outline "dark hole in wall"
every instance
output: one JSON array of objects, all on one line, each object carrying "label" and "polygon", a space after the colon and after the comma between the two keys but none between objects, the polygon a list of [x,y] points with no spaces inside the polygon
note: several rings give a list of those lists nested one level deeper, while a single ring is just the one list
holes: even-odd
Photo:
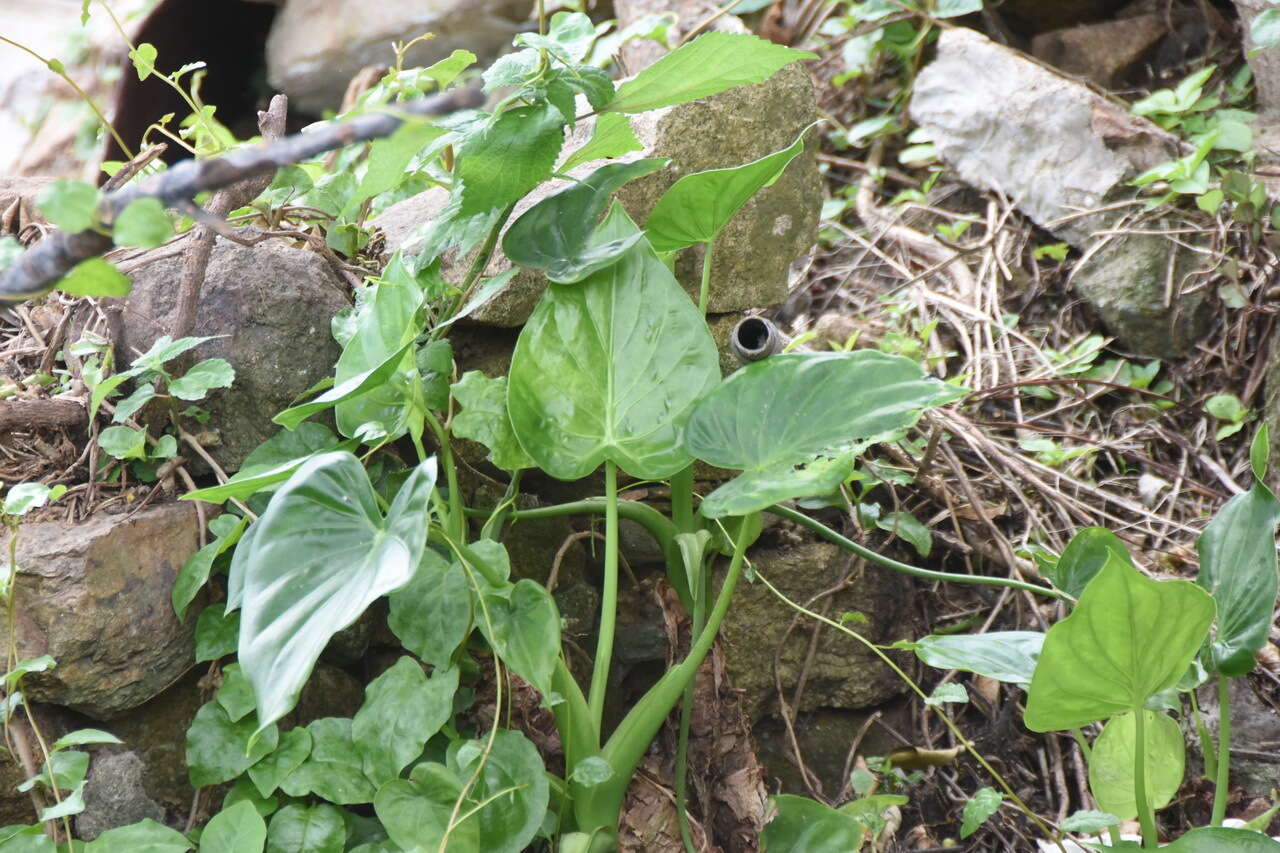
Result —
[{"label": "dark hole in wall", "polygon": [[[271,93],[266,81],[264,52],[267,35],[277,10],[275,4],[243,0],[163,0],[146,19],[134,39],[135,43],[150,43],[157,48],[157,69],[170,74],[189,62],[205,61],[206,73],[200,91],[203,103],[217,106],[215,117],[240,138],[257,135],[256,111],[265,107]],[[169,85],[153,76],[141,82],[128,60],[116,97],[114,124],[122,139],[136,147],[149,126],[171,111],[176,116],[166,127],[175,132],[191,110]],[[163,158],[170,164],[189,156],[181,147],[171,143]],[[114,140],[108,138],[104,160],[126,159]],[[152,132],[151,141],[165,141],[162,135]],[[190,80],[190,72],[182,77],[185,89]]]}]

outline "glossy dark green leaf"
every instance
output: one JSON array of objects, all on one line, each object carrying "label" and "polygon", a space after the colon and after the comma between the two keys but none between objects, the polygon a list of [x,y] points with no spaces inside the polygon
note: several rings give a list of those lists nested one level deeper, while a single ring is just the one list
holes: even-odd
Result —
[{"label": "glossy dark green leaf", "polygon": [[468,136],[459,148],[457,174],[463,185],[461,214],[465,216],[503,207],[516,201],[549,176],[563,143],[564,119],[556,108],[549,104],[515,108],[505,111]]},{"label": "glossy dark green leaf", "polygon": [[240,662],[254,686],[263,726],[288,713],[321,651],[332,635],[353,622],[372,601],[410,580],[425,547],[429,501],[436,474],[434,458],[419,466],[402,486],[384,520],[361,462],[350,453],[336,452],[319,455],[303,465],[278,492],[238,549],[247,547],[242,570],[243,611],[239,644]]},{"label": "glossy dark green leaf", "polygon": [[1277,853],[1280,849],[1280,843],[1262,833],[1245,829],[1218,827],[1201,827],[1189,831],[1161,849],[1167,853]]},{"label": "glossy dark green leaf", "polygon": [[447,667],[455,651],[469,633],[472,621],[472,596],[465,572],[459,564],[451,563],[435,551],[427,547],[412,580],[390,595],[388,625],[406,649],[436,667]]},{"label": "glossy dark green leaf", "polygon": [[762,82],[783,67],[798,60],[814,58],[814,54],[781,46],[752,35],[709,31],[663,57],[620,86],[614,98],[606,108],[610,112],[637,113],[674,105],[709,96],[737,86]]},{"label": "glossy dark green leaf", "polygon": [[956,669],[975,673],[1003,682],[1013,683],[1025,687],[1030,685],[1046,634],[1027,631],[1004,631],[981,634],[930,635],[920,639],[915,645],[915,653],[925,664],[940,669]]},{"label": "glossy dark green leaf", "polygon": [[[1112,718],[1094,742],[1088,764],[1090,790],[1100,809],[1124,820],[1135,818],[1138,812],[1134,786],[1136,733],[1134,712],[1129,712]],[[1182,732],[1175,720],[1163,713],[1144,710],[1144,762],[1147,798],[1153,809],[1162,808],[1172,800],[1183,780],[1185,761],[1185,746]]]},{"label": "glossy dark green leaf", "polygon": [[1024,722],[1033,731],[1069,730],[1127,711],[1141,709],[1149,697],[1174,685],[1181,678],[1207,635],[1215,610],[1212,598],[1190,581],[1156,581],[1144,576],[1117,556],[1111,556],[1085,589],[1072,613],[1049,629],[1029,691]]},{"label": "glossy dark green leaf", "polygon": [[850,352],[782,354],[751,364],[738,371],[699,402],[686,426],[685,442],[690,454],[711,464],[745,471],[741,476],[719,487],[701,503],[701,512],[709,518],[760,510],[782,499],[828,493],[849,472],[847,466],[854,442],[899,432],[916,423],[924,409],[954,399],[958,391],[924,375],[915,361],[869,349]]},{"label": "glossy dark green leaf", "polygon": [[266,841],[266,823],[251,803],[242,801],[214,816],[204,827],[200,836],[200,853],[261,853]]},{"label": "glossy dark green leaf", "polygon": [[761,189],[775,182],[791,161],[803,151],[806,128],[790,146],[751,162],[731,168],[711,170],[685,175],[675,182],[658,201],[645,225],[646,233],[656,252],[668,252],[713,240],[747,201]]},{"label": "glossy dark green leaf", "polygon": [[316,422],[303,422],[293,429],[282,429],[251,451],[242,464],[239,473],[252,469],[270,469],[287,462],[298,461],[319,452],[336,449],[340,439],[327,427]]},{"label": "glossy dark green leaf", "polygon": [[905,511],[889,513],[876,519],[876,526],[880,529],[891,533],[912,545],[921,557],[927,557],[931,551],[932,545],[932,534],[930,530],[910,513]]},{"label": "glossy dark green leaf", "polygon": [[186,760],[191,784],[197,788],[229,781],[244,772],[247,768],[273,750],[278,742],[277,731],[273,725],[262,731],[250,748],[249,744],[258,728],[257,720],[253,715],[234,723],[223,708],[216,702],[208,702],[199,709],[188,730],[186,741]]},{"label": "glossy dark green leaf", "polygon": [[588,141],[575,151],[561,164],[559,171],[566,172],[580,165],[600,159],[615,158],[634,151],[642,151],[644,146],[636,135],[628,117],[619,113],[602,113],[595,117],[592,135]]},{"label": "glossy dark green leaf", "polygon": [[195,658],[197,663],[213,661],[236,652],[239,627],[239,614],[234,612],[230,614],[225,613],[223,604],[213,604],[202,610],[197,620],[195,635]]},{"label": "glossy dark green leaf", "polygon": [[289,776],[302,765],[310,754],[313,741],[310,733],[306,727],[295,727],[281,735],[278,747],[248,769],[248,776],[262,798],[270,797]]},{"label": "glossy dark green leaf", "polygon": [[280,782],[280,789],[289,796],[301,797],[311,794],[337,804],[355,804],[372,802],[376,788],[363,772],[363,755],[352,739],[352,719],[331,717],[314,720],[306,727],[311,739],[311,749],[305,760],[290,774]]},{"label": "glossy dark green leaf", "polygon": [[1113,532],[1101,527],[1089,527],[1079,530],[1068,544],[1055,566],[1046,570],[1046,576],[1059,589],[1078,598],[1089,582],[1112,555],[1131,567],[1133,562],[1126,546]]},{"label": "glossy dark green leaf", "polygon": [[503,251],[514,264],[529,268],[543,270],[550,281],[561,283],[577,282],[594,272],[611,264],[643,237],[640,232],[625,233],[610,239],[602,239],[596,227],[600,212],[605,208],[611,195],[624,184],[665,166],[669,161],[664,158],[650,158],[627,163],[616,163],[603,166],[581,181],[535,204],[510,226],[503,240]]},{"label": "glossy dark green leaf", "polygon": [[86,853],[119,853],[124,850],[133,853],[179,853],[192,849],[193,844],[179,832],[145,817],[137,823],[108,830],[81,848]]},{"label": "glossy dark green leaf", "polygon": [[489,588],[483,592],[484,614],[477,612],[477,623],[495,651],[514,672],[534,686],[545,697],[551,694],[551,680],[560,652],[560,616],[554,600],[544,586],[529,579],[524,579],[500,589]]},{"label": "glossy dark green leaf", "polygon": [[138,198],[128,204],[115,219],[112,228],[113,241],[120,246],[132,246],[150,249],[161,245],[173,235],[173,228],[162,203],[156,198]]},{"label": "glossy dark green leaf", "polygon": [[476,740],[464,743],[450,755],[459,776],[467,777],[475,772],[477,763],[482,762],[479,777],[468,799],[483,805],[474,819],[479,821],[479,851],[486,853],[521,853],[534,838],[544,818],[549,801],[549,785],[544,764],[536,748],[521,732],[501,728],[495,734],[486,755],[486,741]]},{"label": "glossy dark green leaf", "polygon": [[226,712],[231,721],[238,722],[254,710],[255,702],[252,686],[238,664],[230,664],[222,668],[222,682],[215,694],[215,700]]},{"label": "glossy dark green leaf", "polygon": [[266,818],[275,812],[279,807],[280,797],[274,795],[266,797],[260,796],[249,776],[243,776],[229,787],[222,803],[222,808],[226,809],[240,802],[249,802],[262,817]]},{"label": "glossy dark green leaf", "polygon": [[[641,240],[616,262],[573,287],[548,287],[518,339],[508,380],[508,408],[515,433],[527,453],[551,476],[568,481],[584,477],[609,458],[634,477],[663,478],[686,466],[691,459],[680,443],[680,431],[691,407],[719,381],[719,363],[715,345],[697,308],[646,242]],[[619,239],[639,230],[617,204],[600,227],[601,239]]]},{"label": "glossy dark green leaf", "polygon": [[534,462],[520,445],[512,429],[507,407],[507,377],[490,378],[478,370],[466,372],[452,387],[453,398],[461,407],[452,419],[452,431],[454,436],[479,442],[489,449],[488,458],[500,469],[511,471],[534,467]]},{"label": "glossy dark green leaf", "polygon": [[367,686],[364,703],[352,720],[351,736],[362,757],[365,776],[376,786],[399,777],[401,770],[420,756],[427,741],[452,717],[454,694],[457,690],[459,673],[456,668],[438,670],[428,679],[417,662],[407,656],[402,658]]},{"label": "glossy dark green leaf", "polygon": [[764,828],[760,838],[762,853],[849,853],[860,850],[866,833],[866,827],[852,817],[809,798],[791,795],[777,795],[769,798],[777,813]]},{"label": "glossy dark green leaf", "polygon": [[327,803],[308,806],[293,804],[284,807],[272,817],[268,830],[266,853],[342,853],[345,845],[346,831],[342,809]]},{"label": "glossy dark green leaf", "polygon": [[[456,801],[463,795],[463,782],[451,769],[439,764],[425,763],[415,766],[408,780],[394,780],[380,787],[374,801],[375,811],[393,842],[406,851],[424,850],[439,853],[480,853],[479,838],[479,821],[470,818],[449,829]],[[441,849],[447,831],[449,836],[448,844]]]},{"label": "glossy dark green leaf", "polygon": [[1217,606],[1216,629],[1209,649],[1213,668],[1227,677],[1242,676],[1255,666],[1254,654],[1268,641],[1277,591],[1276,525],[1280,523],[1280,503],[1262,481],[1256,480],[1249,490],[1230,499],[1207,526],[1197,541],[1201,567],[1196,582],[1213,596]]},{"label": "glossy dark green leaf", "polygon": [[103,298],[127,296],[131,290],[131,281],[111,263],[101,258],[92,258],[78,264],[65,276],[57,282],[56,287],[69,295],[99,297]]}]

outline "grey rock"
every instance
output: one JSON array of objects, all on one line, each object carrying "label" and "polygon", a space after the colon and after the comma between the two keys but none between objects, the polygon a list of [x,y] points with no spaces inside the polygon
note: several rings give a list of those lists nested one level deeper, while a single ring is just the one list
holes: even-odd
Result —
[{"label": "grey rock", "polygon": [[[782,641],[793,614],[762,584],[740,583],[720,633],[731,683],[744,691],[747,712],[754,721],[778,711],[774,668],[776,656],[781,683],[790,703],[803,670],[806,684],[797,713],[824,708],[852,710],[869,707],[894,697],[907,689],[885,664],[850,637],[824,627],[809,660],[811,625],[808,621]],[[909,637],[911,586],[906,577],[876,566],[866,566],[845,588],[831,597],[829,613],[860,612],[867,618],[854,629],[873,642],[885,644]],[[851,559],[848,553],[831,544],[806,542],[796,546],[753,552],[750,557],[756,570],[793,601],[807,602],[813,595],[835,585]]]},{"label": "grey rock", "polygon": [[1133,194],[1124,183],[1143,171],[1178,154],[1177,139],[1151,122],[1130,116],[1127,111],[1088,89],[973,31],[957,27],[944,31],[939,40],[937,58],[919,74],[910,106],[911,117],[931,135],[941,158],[962,180],[978,188],[1003,192],[1032,220],[1079,248],[1089,242],[1092,232],[1110,222],[1104,215],[1062,219],[1100,206],[1117,194]]},{"label": "grey rock", "polygon": [[[316,382],[330,375],[340,351],[330,332],[330,318],[349,303],[342,284],[320,255],[269,239],[249,248],[218,238],[209,261],[195,325],[196,336],[219,336],[194,350],[196,359],[224,357],[236,371],[233,387],[214,391],[197,405],[211,413],[208,424],[190,423],[190,432],[215,433],[219,442],[206,446],[212,456],[228,472],[237,470],[249,452],[281,429],[270,420]],[[158,259],[132,271],[133,291],[124,303],[117,352],[120,363],[129,363],[173,327],[182,257],[163,257],[164,250],[157,250]]]},{"label": "grey rock", "polygon": [[1240,19],[1244,36],[1243,47],[1244,55],[1253,73],[1257,96],[1257,104],[1267,119],[1275,119],[1274,113],[1280,108],[1280,51],[1273,49],[1260,50],[1255,52],[1256,44],[1252,38],[1249,24],[1263,11],[1276,8],[1274,3],[1269,0],[1233,0]]},{"label": "grey rock", "polygon": [[170,602],[170,591],[182,564],[198,548],[198,521],[194,505],[170,503],[117,515],[99,512],[72,526],[58,521],[23,525],[17,542],[16,617],[15,633],[20,658],[50,654],[58,664],[50,671],[28,675],[23,684],[30,698],[69,707],[96,719],[107,719],[142,704],[168,687],[192,665],[194,618],[180,624]]},{"label": "grey rock", "polygon": [[77,835],[84,840],[91,840],[107,830],[149,819],[162,823],[166,816],[165,809],[147,795],[145,783],[147,765],[139,754],[131,750],[115,753],[100,753],[92,759],[84,790],[85,810],[75,817]]},{"label": "grey rock", "polygon": [[362,68],[371,65],[390,65],[396,62],[392,42],[404,43],[430,32],[433,37],[414,44],[405,54],[404,67],[427,66],[450,55],[456,49],[467,49],[486,61],[510,44],[515,33],[528,27],[529,5],[521,0],[424,0],[420,2],[361,2],[357,0],[289,0],[274,20],[266,45],[268,81],[273,88],[288,95],[293,109],[312,114],[340,107],[348,81]]},{"label": "grey rock", "polygon": [[1078,264],[1072,275],[1073,286],[1096,310],[1109,331],[1128,349],[1136,354],[1171,359],[1187,355],[1207,330],[1212,317],[1205,289],[1185,293],[1193,263],[1192,256],[1172,242],[1156,236],[1135,235],[1118,238],[1103,244]]},{"label": "grey rock", "polygon": [[1031,52],[1035,57],[1069,74],[1082,77],[1105,88],[1114,86],[1121,76],[1140,62],[1143,58],[1169,32],[1164,15],[1149,13],[1082,25],[1040,34],[1032,39]]},{"label": "grey rock", "polygon": [[[741,165],[788,146],[817,117],[815,95],[806,69],[793,63],[763,83],[733,89],[713,97],[632,117],[633,126],[645,149],[618,159],[626,163],[644,157],[668,157],[672,165],[628,184],[616,196],[634,220],[643,224],[662,194],[681,176],[694,172]],[[761,191],[738,212],[716,241],[709,295],[709,312],[725,313],[778,304],[787,298],[788,267],[795,257],[809,250],[815,240],[822,190],[814,153],[806,152],[797,157],[773,185]],[[522,269],[506,288],[473,314],[471,320],[492,326],[516,326],[524,324],[545,287],[545,277]],[[446,190],[434,188],[390,207],[372,222],[384,232],[388,252],[406,244],[415,229],[439,213],[447,201]],[[693,297],[698,293],[702,261],[700,246],[680,252],[676,262],[676,276]],[[544,184],[517,205],[511,221],[540,200],[569,185],[563,180]],[[575,150],[591,136],[594,119],[582,120],[565,144],[565,152]],[[441,271],[448,280],[458,282],[471,262],[469,258],[446,258]],[[497,251],[485,274],[493,276],[510,269],[510,263]],[[603,164],[596,160],[569,172],[579,179]]]},{"label": "grey rock", "polygon": [[[1243,788],[1247,797],[1268,796],[1270,791],[1280,786],[1280,764],[1273,759],[1280,747],[1280,718],[1268,704],[1259,699],[1246,680],[1237,678],[1229,682],[1231,753],[1231,786]],[[1219,729],[1219,708],[1215,686],[1209,685],[1198,690],[1201,715],[1209,731],[1216,741]],[[1199,739],[1188,731],[1188,741],[1198,753],[1201,749]]]}]

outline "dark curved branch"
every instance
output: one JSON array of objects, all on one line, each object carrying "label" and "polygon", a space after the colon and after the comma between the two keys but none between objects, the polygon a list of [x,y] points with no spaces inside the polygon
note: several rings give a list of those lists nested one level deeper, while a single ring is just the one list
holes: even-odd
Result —
[{"label": "dark curved branch", "polygon": [[[459,90],[394,106],[395,112],[370,113],[346,121],[330,123],[312,131],[205,160],[183,160],[158,175],[105,196],[99,211],[104,223],[109,224],[131,202],[141,198],[156,198],[167,206],[193,199],[198,192],[219,189],[354,143],[389,136],[403,123],[403,116],[436,116],[479,104],[480,93],[474,89]],[[0,303],[17,304],[44,294],[76,265],[113,248],[112,238],[93,229],[76,233],[52,232],[0,272]]]}]

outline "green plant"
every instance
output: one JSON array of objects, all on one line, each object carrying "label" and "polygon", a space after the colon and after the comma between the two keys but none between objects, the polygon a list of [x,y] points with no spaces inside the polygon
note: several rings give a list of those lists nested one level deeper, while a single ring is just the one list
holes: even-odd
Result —
[{"label": "green plant", "polygon": [[[1027,693],[1025,724],[1034,731],[1072,730],[1088,758],[1091,791],[1104,813],[1079,815],[1079,830],[1097,831],[1137,816],[1146,848],[1157,846],[1154,811],[1170,801],[1183,780],[1185,748],[1181,728],[1168,712],[1182,708],[1178,693],[1189,693],[1209,679],[1216,680],[1221,722],[1216,754],[1201,726],[1206,772],[1216,784],[1211,826],[1188,831],[1168,849],[1279,850],[1280,845],[1251,831],[1222,829],[1228,785],[1230,733],[1228,679],[1246,674],[1253,666],[1253,655],[1267,640],[1277,589],[1275,530],[1280,521],[1280,505],[1264,483],[1268,441],[1265,427],[1256,434],[1251,450],[1253,486],[1226,504],[1198,539],[1201,566],[1196,581],[1150,579],[1137,570],[1121,540],[1101,527],[1080,531],[1057,561],[1046,564],[1046,574],[1056,587],[1079,598],[1070,614],[1045,632],[999,632],[976,636],[928,636],[914,645],[919,658],[932,666],[964,669],[1021,686]],[[1106,721],[1091,747],[1085,744],[1082,727]]]}]

